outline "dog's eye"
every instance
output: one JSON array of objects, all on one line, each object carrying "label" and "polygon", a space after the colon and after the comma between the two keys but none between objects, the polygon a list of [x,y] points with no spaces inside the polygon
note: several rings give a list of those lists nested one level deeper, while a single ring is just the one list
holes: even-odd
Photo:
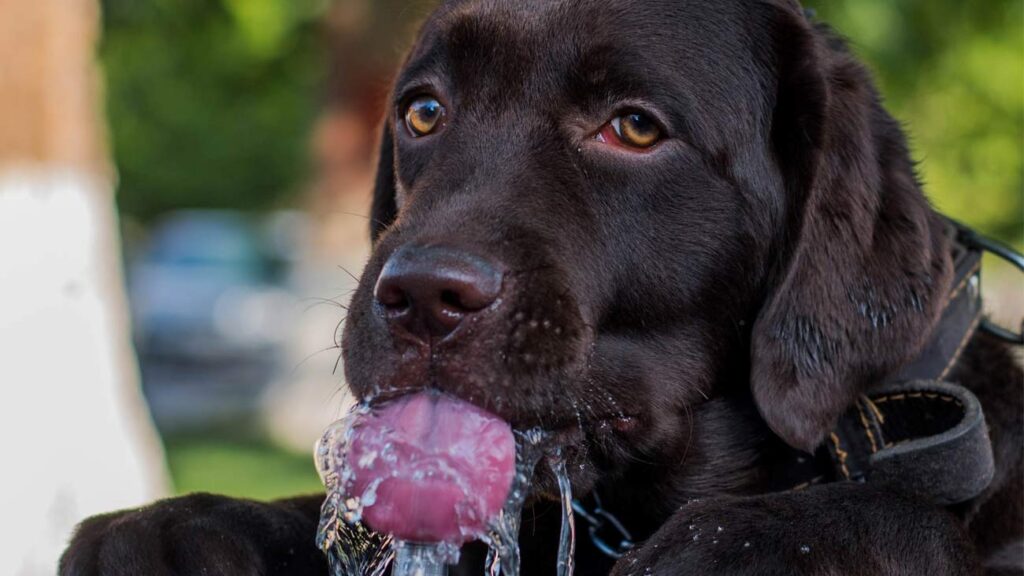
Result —
[{"label": "dog's eye", "polygon": [[405,114],[405,122],[412,135],[416,137],[426,136],[434,132],[442,125],[442,121],[445,115],[445,110],[438,100],[429,96],[423,96],[416,99],[409,104]]},{"label": "dog's eye", "polygon": [[632,112],[615,117],[598,132],[596,139],[601,142],[641,150],[650,148],[657,144],[662,138],[661,130],[655,121],[646,115],[638,112]]}]

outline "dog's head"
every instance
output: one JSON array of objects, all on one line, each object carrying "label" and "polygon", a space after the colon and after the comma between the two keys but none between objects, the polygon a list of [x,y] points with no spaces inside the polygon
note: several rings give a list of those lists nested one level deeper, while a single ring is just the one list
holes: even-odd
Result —
[{"label": "dog's head", "polygon": [[374,252],[351,304],[343,342],[347,379],[358,398],[371,399],[434,387],[482,406],[520,428],[539,426],[586,438],[571,469],[581,489],[638,461],[677,465],[699,431],[690,414],[715,397],[750,396],[772,431],[795,447],[812,450],[865,385],[912,356],[937,317],[950,271],[940,224],[919,191],[899,127],[881,108],[865,72],[827,34],[810,24],[794,1],[744,0],[704,3],[669,0],[497,1],[447,1],[427,22],[397,79],[384,128],[372,215]]}]

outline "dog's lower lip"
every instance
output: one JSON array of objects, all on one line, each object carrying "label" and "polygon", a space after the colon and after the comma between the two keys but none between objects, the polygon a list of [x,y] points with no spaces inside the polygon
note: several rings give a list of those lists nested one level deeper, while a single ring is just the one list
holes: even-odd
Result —
[{"label": "dog's lower lip", "polygon": [[[639,417],[631,415],[614,415],[616,416],[601,417],[583,420],[572,420],[550,426],[541,426],[546,432],[556,437],[571,435],[575,432],[581,433],[588,429],[610,429],[620,433],[628,433],[634,431],[639,423]],[[536,427],[525,425],[516,424],[512,427],[517,430],[528,430]]]},{"label": "dog's lower lip", "polygon": [[[508,420],[513,429],[519,431],[541,429],[555,438],[568,439],[578,434],[583,434],[587,430],[610,430],[620,434],[629,434],[638,428],[640,421],[639,415],[630,413],[617,413],[613,415],[598,416],[587,418],[573,417],[557,420],[553,423],[546,423],[541,420],[518,421]],[[409,387],[378,392],[368,403],[372,407],[377,407],[419,391],[419,387]],[[500,412],[495,412],[500,416]]]}]

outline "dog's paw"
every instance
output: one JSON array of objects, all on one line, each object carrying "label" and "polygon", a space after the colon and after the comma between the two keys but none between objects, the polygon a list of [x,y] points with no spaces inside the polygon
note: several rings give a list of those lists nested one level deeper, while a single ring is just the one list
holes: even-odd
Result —
[{"label": "dog's paw", "polygon": [[967,539],[951,515],[938,508],[867,486],[852,484],[834,484],[801,491],[742,498],[720,498],[697,501],[683,507],[645,543],[617,563],[613,576],[751,575],[768,576],[882,575],[932,576],[936,574],[966,576],[977,573],[977,563]]},{"label": "dog's paw", "polygon": [[81,524],[61,560],[59,572],[60,576],[94,576],[202,574],[212,576],[248,574],[283,574],[326,573],[326,563],[313,543],[315,528],[307,516],[288,504],[267,504],[202,494],[162,501],[148,507],[93,517]]},{"label": "dog's paw", "polygon": [[[735,516],[721,516],[715,512],[728,509],[731,499],[719,502],[691,505],[683,508],[649,540],[626,555],[616,565],[611,576],[673,576],[694,575],[705,576],[757,574],[761,576],[807,574],[814,573],[801,571],[778,547],[777,534],[755,529],[753,523],[739,522]],[[812,551],[809,545],[804,548],[797,548],[791,556],[809,556]]]}]

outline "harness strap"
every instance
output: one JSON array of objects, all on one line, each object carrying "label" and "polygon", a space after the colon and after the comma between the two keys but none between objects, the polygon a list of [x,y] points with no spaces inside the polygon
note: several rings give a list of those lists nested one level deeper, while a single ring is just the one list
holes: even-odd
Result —
[{"label": "harness strap", "polygon": [[921,380],[884,386],[860,398],[856,404],[842,419],[827,446],[835,466],[836,479],[871,483],[923,497],[942,506],[963,502],[975,498],[987,488],[994,474],[994,464],[990,440],[980,403],[972,393],[964,387],[946,382]]},{"label": "harness strap", "polygon": [[840,421],[825,446],[832,471],[827,476],[834,480],[867,481],[922,496],[939,505],[950,505],[975,498],[986,489],[994,473],[992,450],[982,409],[976,397],[966,388],[946,381],[966,346],[983,322],[980,288],[980,268],[984,246],[976,242],[976,233],[950,220],[948,230],[953,250],[954,280],[941,317],[930,340],[917,357],[878,387],[861,396]]},{"label": "harness strap", "polygon": [[951,237],[953,250],[952,255],[954,274],[952,286],[939,321],[930,340],[916,358],[885,381],[889,383],[923,379],[928,380],[945,380],[981,322],[982,314],[981,279],[980,275],[982,251],[962,243],[960,229],[951,223],[947,232]]}]

